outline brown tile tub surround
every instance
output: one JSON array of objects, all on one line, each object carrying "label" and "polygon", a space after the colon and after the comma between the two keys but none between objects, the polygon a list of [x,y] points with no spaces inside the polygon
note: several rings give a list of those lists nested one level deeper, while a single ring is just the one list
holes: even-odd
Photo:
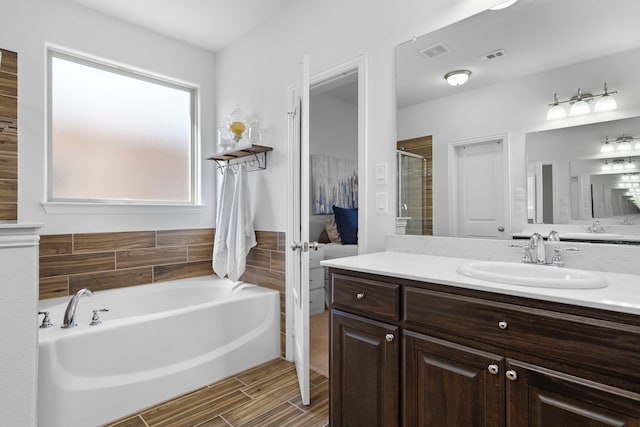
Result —
[{"label": "brown tile tub surround", "polygon": [[[42,235],[40,242],[40,299],[72,295],[81,288],[88,288],[95,291],[213,274],[211,262],[215,229],[183,229],[171,230],[51,235]],[[241,280],[279,291],[281,295],[281,335],[282,351],[284,355],[285,232],[256,231],[257,245],[251,251],[246,261],[247,265]]]},{"label": "brown tile tub surround", "polygon": [[17,102],[18,97],[17,88],[17,53],[2,49],[2,59],[0,63],[0,221],[17,221],[17,198],[18,186],[17,163],[18,159]]}]

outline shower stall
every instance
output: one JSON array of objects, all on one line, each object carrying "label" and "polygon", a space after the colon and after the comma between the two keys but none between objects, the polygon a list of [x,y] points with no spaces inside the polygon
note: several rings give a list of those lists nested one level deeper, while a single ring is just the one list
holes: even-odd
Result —
[{"label": "shower stall", "polygon": [[401,150],[397,150],[398,192],[397,207],[396,232],[399,234],[414,234],[419,235],[428,234],[428,225],[426,222],[426,212],[430,199],[427,195],[427,178],[430,174],[426,160],[424,156]]}]

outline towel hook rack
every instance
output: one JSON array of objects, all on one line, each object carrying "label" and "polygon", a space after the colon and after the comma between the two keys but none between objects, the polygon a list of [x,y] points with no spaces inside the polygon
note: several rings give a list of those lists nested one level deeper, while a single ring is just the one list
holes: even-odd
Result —
[{"label": "towel hook rack", "polygon": [[222,174],[225,167],[231,167],[234,172],[238,170],[240,164],[245,164],[248,172],[267,169],[267,158],[266,153],[273,150],[272,147],[263,146],[255,144],[241,149],[235,149],[215,154],[215,155],[209,158],[209,160],[215,160],[218,169]]}]

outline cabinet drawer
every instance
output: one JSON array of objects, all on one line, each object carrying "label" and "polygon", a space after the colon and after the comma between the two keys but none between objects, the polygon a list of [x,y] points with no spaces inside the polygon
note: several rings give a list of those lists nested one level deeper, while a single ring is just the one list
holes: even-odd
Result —
[{"label": "cabinet drawer", "polygon": [[603,370],[623,376],[640,378],[640,327],[527,307],[409,287],[404,291],[404,319],[407,325],[429,331],[437,330],[523,353],[546,358],[591,369]]},{"label": "cabinet drawer", "polygon": [[312,289],[324,288],[324,270],[321,266],[320,268],[311,268],[309,272],[309,289],[314,290]]},{"label": "cabinet drawer", "polygon": [[334,274],[332,278],[332,284],[331,301],[334,305],[364,313],[371,315],[375,315],[394,320],[399,320],[399,285],[388,284],[365,279]]},{"label": "cabinet drawer", "polygon": [[310,291],[309,298],[309,311],[310,315],[318,314],[323,312],[325,307],[325,302],[324,287],[319,289],[315,289]]},{"label": "cabinet drawer", "polygon": [[324,260],[324,248],[323,246],[319,246],[317,250],[311,249],[309,251],[309,264],[310,268],[314,268],[321,267],[320,262],[320,261]]}]

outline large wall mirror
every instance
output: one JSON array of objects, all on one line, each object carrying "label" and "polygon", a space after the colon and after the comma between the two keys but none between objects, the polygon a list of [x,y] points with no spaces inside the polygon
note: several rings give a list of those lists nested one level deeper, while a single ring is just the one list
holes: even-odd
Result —
[{"label": "large wall mirror", "polygon": [[[586,230],[597,219],[606,227],[626,227],[623,233],[640,236],[640,213],[635,202],[634,185],[640,186],[640,169],[631,169],[632,165],[640,166],[640,80],[636,69],[640,69],[640,33],[635,22],[640,14],[640,2],[636,0],[520,0],[508,8],[486,11],[398,46],[396,50],[397,142],[398,195],[396,212],[398,233],[509,239],[535,227]],[[590,113],[549,120],[547,114],[556,93],[560,105],[568,112],[580,92],[587,100]],[[594,104],[606,90],[618,104],[614,111],[594,112]],[[468,82],[458,86],[449,85],[443,76],[454,70],[468,70]],[[606,140],[614,150],[601,152]],[[631,146],[619,149],[624,139]]]}]

